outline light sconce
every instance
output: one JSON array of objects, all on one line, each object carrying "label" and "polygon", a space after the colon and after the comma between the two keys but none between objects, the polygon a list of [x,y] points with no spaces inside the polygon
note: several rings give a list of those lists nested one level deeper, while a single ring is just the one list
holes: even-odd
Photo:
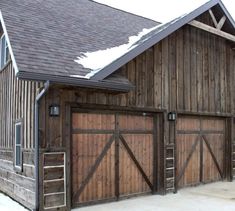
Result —
[{"label": "light sconce", "polygon": [[51,105],[49,108],[49,114],[50,116],[54,116],[55,117],[60,115],[60,106],[58,105]]},{"label": "light sconce", "polygon": [[176,119],[176,112],[169,112],[168,115],[168,120],[171,121],[175,121]]}]

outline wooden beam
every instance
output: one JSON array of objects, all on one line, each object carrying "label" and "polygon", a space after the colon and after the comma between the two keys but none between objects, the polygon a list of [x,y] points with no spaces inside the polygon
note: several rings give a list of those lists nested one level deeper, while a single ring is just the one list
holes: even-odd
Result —
[{"label": "wooden beam", "polygon": [[82,182],[78,191],[74,194],[73,198],[75,199],[80,196],[80,195],[83,191],[86,186],[96,171],[96,170],[100,164],[103,159],[110,148],[115,138],[113,134],[109,139],[109,140],[106,144],[101,153],[97,159],[94,164],[90,169],[86,177]]},{"label": "wooden beam", "polygon": [[221,170],[216,158],[216,157],[213,152],[207,139],[206,136],[202,135],[202,137],[204,141],[205,142],[210,154],[211,154],[212,160],[213,158],[214,164],[215,164],[220,175],[223,180],[223,174],[222,170]]},{"label": "wooden beam", "polygon": [[221,30],[221,29],[223,26],[226,20],[226,16],[223,16],[220,20],[216,28],[220,30]]},{"label": "wooden beam", "polygon": [[127,143],[122,135],[119,135],[119,137],[123,145],[127,151],[127,152],[131,158],[132,160],[135,164],[137,168],[143,177],[145,181],[148,185],[151,190],[153,191],[153,186],[148,177],[145,173],[143,169],[135,157],[135,156]]},{"label": "wooden beam", "polygon": [[235,36],[228,33],[224,32],[220,30],[207,25],[198,21],[193,20],[188,24],[190,25],[203,30],[216,35],[226,39],[230,41],[235,42]]},{"label": "wooden beam", "polygon": [[218,24],[218,23],[214,15],[214,14],[210,8],[209,13],[216,28],[217,28]]},{"label": "wooden beam", "polygon": [[177,186],[179,182],[184,174],[187,167],[192,156],[195,151],[200,139],[200,136],[197,136],[196,140],[193,145],[189,154],[182,168],[177,176],[176,180]]}]

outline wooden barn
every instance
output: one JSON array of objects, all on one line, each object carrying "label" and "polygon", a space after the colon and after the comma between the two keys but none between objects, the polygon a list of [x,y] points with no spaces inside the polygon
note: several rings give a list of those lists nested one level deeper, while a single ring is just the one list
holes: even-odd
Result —
[{"label": "wooden barn", "polygon": [[234,90],[235,70],[235,22],[220,0],[211,0],[187,14],[165,23],[160,23],[88,0],[49,0],[45,1],[19,0],[0,0],[0,70],[0,190],[31,210],[70,210],[75,207],[117,200],[145,194],[165,194],[169,192],[175,192],[181,188],[224,180],[232,181],[235,176],[235,147],[234,132],[235,94]]}]

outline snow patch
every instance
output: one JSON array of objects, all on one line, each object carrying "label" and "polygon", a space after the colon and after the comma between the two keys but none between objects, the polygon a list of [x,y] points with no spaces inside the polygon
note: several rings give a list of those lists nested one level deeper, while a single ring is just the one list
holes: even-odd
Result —
[{"label": "snow patch", "polygon": [[106,66],[110,64],[114,61],[116,60],[127,53],[131,50],[136,47],[136,43],[147,34],[160,27],[164,25],[162,24],[161,24],[149,29],[143,29],[138,35],[129,37],[129,39],[128,43],[118,46],[110,48],[108,48],[104,50],[100,50],[93,52],[86,52],[84,53],[75,60],[74,61],[79,64],[80,64],[85,68],[93,70],[85,76],[75,75],[71,75],[71,77],[73,77],[84,78],[89,79]]},{"label": "snow patch", "polygon": [[26,209],[22,206],[16,202],[12,200],[12,199],[7,196],[4,196],[6,195],[0,193],[0,210],[3,211],[27,211],[27,209]]}]

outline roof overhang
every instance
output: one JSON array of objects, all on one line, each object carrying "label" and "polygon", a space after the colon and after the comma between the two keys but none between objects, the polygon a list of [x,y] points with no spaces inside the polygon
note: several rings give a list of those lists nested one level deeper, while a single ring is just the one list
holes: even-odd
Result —
[{"label": "roof overhang", "polygon": [[124,83],[120,83],[112,81],[113,82],[104,80],[100,81],[93,80],[83,79],[69,77],[50,75],[40,74],[25,72],[20,71],[22,72],[18,72],[17,77],[20,79],[25,80],[44,81],[50,81],[51,83],[55,83],[65,85],[77,86],[79,87],[90,88],[108,90],[118,92],[128,92],[134,89],[136,87],[129,83],[130,84]]}]

